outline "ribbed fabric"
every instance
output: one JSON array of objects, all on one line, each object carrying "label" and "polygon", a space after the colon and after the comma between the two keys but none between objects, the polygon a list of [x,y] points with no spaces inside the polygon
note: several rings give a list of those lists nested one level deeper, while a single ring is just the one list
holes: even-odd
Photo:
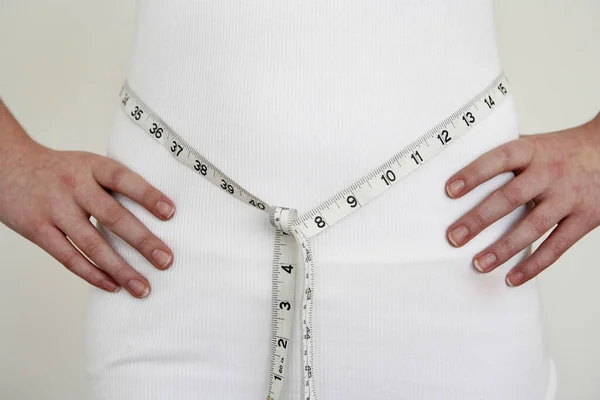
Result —
[{"label": "ribbed fabric", "polygon": [[[248,190],[273,205],[294,207],[303,213],[372,170],[478,93],[501,72],[494,28],[492,0],[363,0],[243,1],[140,0],[132,62],[127,78],[133,90],[191,145]],[[460,199],[449,199],[443,185],[451,175],[488,150],[519,136],[513,101],[511,97],[494,113],[411,175],[355,213],[311,240],[316,265],[314,316],[316,386],[320,400],[397,399],[553,400],[556,386],[553,364],[546,351],[535,280],[513,289],[503,283],[506,272],[529,254],[529,247],[490,274],[479,274],[470,263],[475,253],[497,240],[525,215],[524,206],[495,223],[462,248],[453,248],[445,238],[446,227],[514,176],[512,172],[499,175]],[[119,254],[151,281],[152,292],[145,300],[135,299],[124,290],[115,295],[92,287],[87,316],[87,367],[90,399],[122,400],[177,399],[264,399],[267,392],[270,337],[271,266],[274,232],[266,214],[234,199],[180,163],[118,110],[107,154],[131,168],[175,201],[176,213],[168,223],[157,219],[139,205],[118,194],[113,195],[174,250],[174,265],[167,271],[159,271],[120,238],[98,226]],[[298,300],[283,400],[301,400],[300,306]]]}]

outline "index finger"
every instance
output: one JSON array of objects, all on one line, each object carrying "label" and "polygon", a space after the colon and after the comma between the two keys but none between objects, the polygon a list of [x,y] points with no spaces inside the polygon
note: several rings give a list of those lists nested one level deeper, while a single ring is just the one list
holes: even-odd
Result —
[{"label": "index finger", "polygon": [[150,184],[138,174],[117,161],[107,157],[102,157],[102,161],[97,161],[92,164],[92,174],[98,183],[104,187],[122,194],[143,206],[154,215],[161,219],[166,220],[172,217],[175,211],[174,204],[168,197],[159,190]]},{"label": "index finger", "polygon": [[535,148],[527,138],[518,138],[502,144],[486,152],[453,175],[447,180],[446,187],[446,191],[450,197],[459,197],[467,193],[484,182],[501,173],[524,169],[532,159],[535,151]]}]

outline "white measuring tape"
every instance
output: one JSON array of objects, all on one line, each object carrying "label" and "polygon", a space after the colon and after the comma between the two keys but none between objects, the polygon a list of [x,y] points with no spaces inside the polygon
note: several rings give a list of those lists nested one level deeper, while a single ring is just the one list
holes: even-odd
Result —
[{"label": "white measuring tape", "polygon": [[279,400],[284,381],[288,347],[291,337],[295,294],[295,281],[298,257],[297,250],[301,250],[305,268],[304,289],[302,311],[303,336],[302,343],[303,367],[303,398],[316,400],[314,360],[314,335],[312,313],[314,296],[313,257],[308,239],[323,231],[335,223],[358,209],[394,185],[404,177],[422,165],[491,113],[508,95],[508,80],[502,72],[492,83],[462,107],[369,173],[309,211],[299,216],[295,208],[272,206],[250,193],[192,148],[136,96],[125,81],[120,93],[123,111],[150,136],[160,142],[177,160],[191,168],[227,193],[256,208],[268,213],[270,223],[275,229],[275,238],[272,280],[272,329],[270,363],[270,373],[267,400]]}]

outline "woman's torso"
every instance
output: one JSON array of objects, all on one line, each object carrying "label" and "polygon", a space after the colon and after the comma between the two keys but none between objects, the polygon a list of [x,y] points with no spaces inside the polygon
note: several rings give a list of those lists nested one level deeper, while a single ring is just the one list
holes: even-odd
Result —
[{"label": "woman's torso", "polygon": [[[238,1],[139,0],[131,66],[127,78],[131,88],[187,142],[246,189],[273,205],[293,207],[303,213],[366,174],[468,101],[501,72],[491,1]],[[524,215],[524,206],[498,221],[460,249],[452,247],[445,238],[446,227],[513,176],[506,172],[486,182],[461,199],[449,199],[443,185],[450,176],[484,152],[519,136],[512,97],[489,117],[396,186],[311,241],[315,259],[315,331],[317,390],[325,400],[373,397],[395,398],[544,399],[552,384],[541,329],[535,281],[518,288],[507,288],[502,276],[526,254],[525,250],[490,274],[479,274],[469,264],[474,254],[496,240]],[[144,301],[93,290],[88,315],[89,369],[97,398],[115,399],[129,391],[159,398],[256,398],[266,395],[270,317],[272,231],[266,215],[230,197],[182,165],[118,111],[107,154],[127,165],[172,198],[178,210],[170,222],[158,221],[138,205],[119,195],[115,196],[173,249],[175,261],[170,271],[160,272],[108,230],[103,232],[121,255],[150,279],[154,292]],[[300,399],[299,322],[296,317],[293,352],[288,363],[287,400]]]},{"label": "woman's torso", "polygon": [[[128,80],[132,88],[192,146],[247,189],[273,204],[297,208],[300,212],[308,210],[379,165],[451,113],[489,84],[501,71],[494,29],[492,1],[402,1],[204,2],[144,0],[139,2],[133,54]],[[405,214],[403,222],[420,228],[395,238],[391,231],[398,231],[395,224],[383,225],[367,244],[395,260],[407,257],[418,259],[430,258],[433,250],[439,258],[473,254],[474,246],[457,249],[448,246],[442,232],[457,216],[468,210],[479,194],[476,189],[468,199],[449,200],[444,191],[444,181],[476,155],[518,136],[512,99],[489,118],[490,122],[435,158],[428,170],[404,179],[393,195],[387,194],[376,201],[392,203]],[[157,146],[143,137],[125,139],[139,141],[137,158],[127,153],[127,162],[148,165],[146,154]],[[158,181],[169,180],[166,172],[151,168]],[[113,133],[112,154],[119,158],[118,137]],[[409,246],[410,256],[392,248]],[[364,249],[357,249],[352,258],[364,256]],[[160,154],[161,159],[168,159],[169,154]],[[483,244],[479,237],[472,243]],[[386,238],[394,239],[394,247]]]}]

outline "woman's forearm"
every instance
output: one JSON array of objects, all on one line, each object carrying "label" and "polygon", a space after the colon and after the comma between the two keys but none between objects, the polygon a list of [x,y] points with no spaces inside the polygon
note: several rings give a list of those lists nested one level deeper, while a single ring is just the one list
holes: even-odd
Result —
[{"label": "woman's forearm", "polygon": [[41,145],[33,140],[15,118],[0,97],[0,167],[4,173],[8,172],[6,169],[10,162],[29,149],[41,147]]}]

